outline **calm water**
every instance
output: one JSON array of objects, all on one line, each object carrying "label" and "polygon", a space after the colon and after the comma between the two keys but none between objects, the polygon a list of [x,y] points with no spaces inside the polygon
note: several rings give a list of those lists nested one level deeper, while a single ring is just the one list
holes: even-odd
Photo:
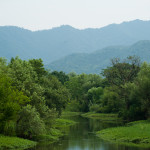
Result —
[{"label": "calm water", "polygon": [[33,150],[150,150],[150,149],[146,149],[131,147],[129,147],[121,145],[109,143],[104,141],[97,137],[94,133],[99,130],[110,127],[117,126],[120,124],[116,123],[110,123],[102,122],[99,120],[92,119],[88,119],[78,116],[74,117],[69,118],[76,121],[79,122],[79,123],[71,127],[64,129],[64,132],[67,134],[62,138],[61,138],[59,142],[51,144],[45,143],[41,143]]}]

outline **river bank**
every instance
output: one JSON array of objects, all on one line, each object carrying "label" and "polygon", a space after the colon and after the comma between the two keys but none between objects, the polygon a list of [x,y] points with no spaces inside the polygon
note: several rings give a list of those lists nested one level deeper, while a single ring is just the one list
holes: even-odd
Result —
[{"label": "river bank", "polygon": [[126,125],[126,126],[110,128],[105,129],[97,132],[97,134],[100,138],[108,141],[113,142],[120,144],[130,145],[131,146],[146,147],[150,148],[150,121],[134,121],[136,122],[131,122]]},{"label": "river bank", "polygon": [[93,119],[98,119],[102,121],[122,121],[120,120],[122,119],[118,118],[118,114],[111,114],[97,113],[89,112],[87,113],[81,114],[82,117]]},{"label": "river bank", "polygon": [[25,149],[30,148],[36,146],[37,142],[31,141],[29,140],[16,137],[12,137],[0,135],[0,149]]},{"label": "river bank", "polygon": [[56,142],[52,143],[46,142],[38,143],[38,145],[34,148],[29,150],[126,150],[149,150],[149,148],[134,147],[129,145],[121,145],[117,143],[113,143],[102,139],[97,136],[96,133],[96,132],[104,129],[109,128],[120,126],[122,125],[121,123],[116,121],[112,122],[106,121],[102,121],[98,119],[92,119],[83,117],[80,115],[73,115],[71,118],[70,115],[69,115],[65,113],[68,117],[68,119],[73,120],[79,123],[77,123],[72,126],[71,126],[64,128],[64,132],[68,134],[66,134]]},{"label": "river bank", "polygon": [[77,122],[74,121],[60,118],[61,119],[56,119],[54,123],[52,128],[50,128],[49,133],[48,135],[42,135],[34,137],[33,138],[34,141],[29,140],[17,137],[12,137],[1,135],[0,136],[0,149],[26,149],[36,146],[37,143],[43,141],[48,141],[52,143],[58,141],[60,137],[64,136],[63,128],[66,127],[68,127],[73,125]]}]

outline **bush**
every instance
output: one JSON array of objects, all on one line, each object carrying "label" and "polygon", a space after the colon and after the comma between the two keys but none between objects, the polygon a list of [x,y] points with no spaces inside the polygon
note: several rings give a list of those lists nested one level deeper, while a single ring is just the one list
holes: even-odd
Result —
[{"label": "bush", "polygon": [[28,105],[24,107],[23,107],[19,114],[20,115],[18,120],[17,127],[17,135],[22,137],[32,139],[33,136],[37,136],[40,135],[45,134],[46,130],[45,132],[45,125],[43,121],[43,119],[42,121],[39,114],[36,110],[35,107],[30,106],[32,105]]},{"label": "bush", "polygon": [[90,112],[95,112],[96,113],[100,111],[100,106],[98,104],[95,104],[91,105],[89,109],[90,109]]},{"label": "bush", "polygon": [[78,101],[74,100],[73,100],[67,105],[66,109],[67,111],[76,112],[80,112],[81,106]]},{"label": "bush", "polygon": [[4,130],[4,135],[10,136],[14,136],[16,133],[15,134],[16,127],[16,123],[13,121],[8,121],[5,123]]}]

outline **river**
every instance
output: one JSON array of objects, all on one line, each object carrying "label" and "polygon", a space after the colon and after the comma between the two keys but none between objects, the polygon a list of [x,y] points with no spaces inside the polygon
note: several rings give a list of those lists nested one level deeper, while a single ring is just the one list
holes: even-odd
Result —
[{"label": "river", "polygon": [[120,123],[114,122],[103,122],[99,120],[94,119],[90,119],[84,118],[80,116],[77,116],[69,118],[71,119],[77,122],[79,122],[75,125],[70,127],[68,127],[65,129],[64,130],[66,134],[66,135],[59,140],[60,141],[52,144],[44,143],[42,143],[38,144],[36,148],[33,149],[36,150],[150,150],[150,149],[146,149],[142,148],[132,147],[121,145],[110,143],[102,140],[98,137],[96,136],[95,132],[105,128],[116,126],[120,125]]}]

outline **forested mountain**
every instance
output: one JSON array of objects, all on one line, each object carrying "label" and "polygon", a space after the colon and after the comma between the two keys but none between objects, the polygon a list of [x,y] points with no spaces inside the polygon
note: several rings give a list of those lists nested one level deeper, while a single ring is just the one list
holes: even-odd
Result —
[{"label": "forested mountain", "polygon": [[113,59],[114,57],[125,58],[128,56],[132,56],[135,55],[140,57],[141,59],[141,61],[145,61],[150,62],[150,41],[148,40],[143,40],[145,41],[140,41],[130,46],[112,46],[101,49],[89,54],[87,53],[79,53],[70,55],[63,58],[59,60],[54,62],[47,66],[47,68],[49,68],[53,70],[63,71],[69,73],[69,72],[84,73],[100,73],[102,69],[104,69],[108,66],[110,66],[110,59]]},{"label": "forested mountain", "polygon": [[[5,57],[8,59],[17,55],[22,59],[37,58],[42,58],[45,64],[47,64],[51,62],[59,59],[73,53],[90,53],[94,51],[108,46],[119,45],[129,45],[134,43],[140,40],[150,40],[150,21],[133,20],[135,21],[125,22],[118,24],[112,24],[102,28],[93,29],[89,29],[79,30],[67,25],[65,25],[55,28],[49,30],[45,30],[32,32],[32,31],[16,27],[8,26],[0,27],[0,57]],[[83,54],[80,54],[82,58]]]}]

